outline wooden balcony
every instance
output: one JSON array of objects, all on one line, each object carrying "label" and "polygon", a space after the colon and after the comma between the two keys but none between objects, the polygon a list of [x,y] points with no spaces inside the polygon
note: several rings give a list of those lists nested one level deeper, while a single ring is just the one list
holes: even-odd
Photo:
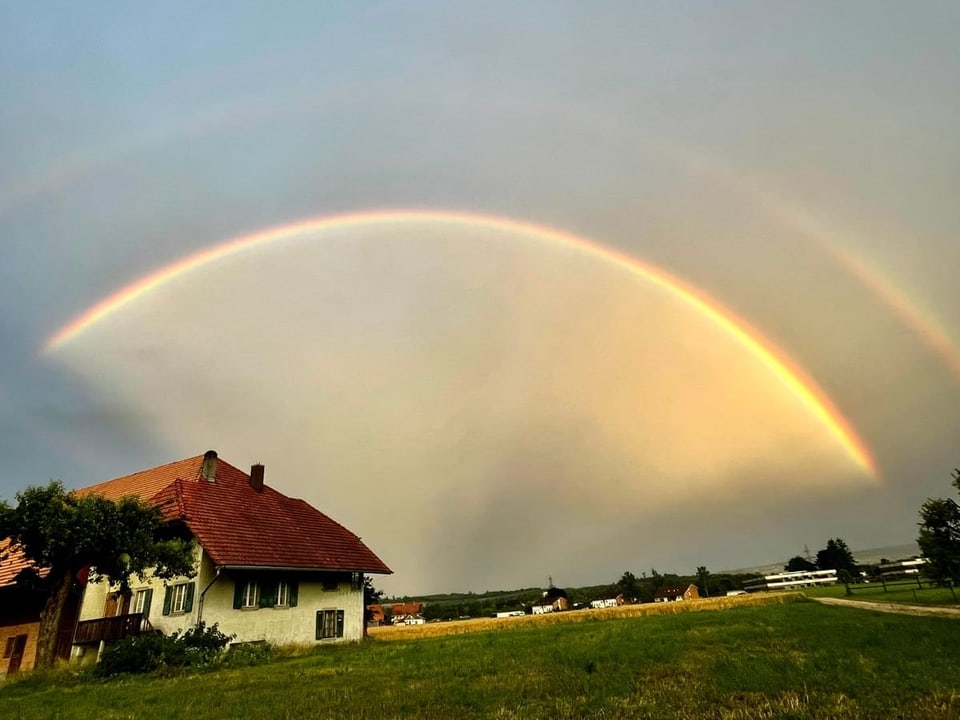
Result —
[{"label": "wooden balcony", "polygon": [[107,642],[133,636],[139,635],[153,630],[151,623],[140,612],[90,620],[82,621],[77,624],[73,644],[91,644],[103,641]]}]

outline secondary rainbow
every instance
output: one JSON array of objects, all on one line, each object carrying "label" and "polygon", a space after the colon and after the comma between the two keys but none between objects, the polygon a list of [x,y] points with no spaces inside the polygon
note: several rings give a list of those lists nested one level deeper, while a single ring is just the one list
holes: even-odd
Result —
[{"label": "secondary rainbow", "polygon": [[761,361],[828,431],[857,465],[871,477],[877,477],[878,469],[870,451],[829,397],[800,367],[748,323],[705,293],[656,266],[588,239],[556,229],[516,220],[464,212],[423,210],[383,210],[308,219],[237,237],[187,256],[131,283],[92,306],[53,334],[42,347],[45,353],[54,352],[100,321],[170,281],[221,259],[278,241],[291,239],[302,234],[332,229],[417,223],[458,225],[523,235],[610,263],[654,285],[705,316]]},{"label": "secondary rainbow", "polygon": [[760,183],[705,153],[696,153],[680,148],[672,148],[672,154],[689,167],[719,178],[726,187],[732,187],[753,200],[772,217],[803,234],[804,238],[850,274],[876,297],[922,340],[929,350],[938,356],[956,380],[960,381],[960,344],[951,335],[944,322],[936,318],[936,314],[900,288],[896,282],[866,260],[843,246],[837,239],[842,234],[836,229],[826,224],[800,205],[777,194]]}]

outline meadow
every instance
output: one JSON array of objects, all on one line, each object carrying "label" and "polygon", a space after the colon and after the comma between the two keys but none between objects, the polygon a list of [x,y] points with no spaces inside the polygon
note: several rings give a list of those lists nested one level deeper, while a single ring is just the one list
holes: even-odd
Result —
[{"label": "meadow", "polygon": [[943,587],[935,587],[926,582],[921,588],[917,583],[906,580],[897,580],[884,586],[877,582],[852,585],[849,595],[843,584],[804,589],[803,593],[809,597],[832,597],[871,602],[932,606],[942,606],[950,608],[960,608],[960,604],[954,598],[960,598],[960,591]]},{"label": "meadow", "polygon": [[492,625],[446,635],[372,638],[359,645],[318,648],[254,667],[104,681],[76,675],[34,676],[0,686],[0,718],[189,718],[193,719],[251,717],[292,718],[648,718],[750,720],[764,718],[960,718],[960,622],[949,619],[878,614],[845,607],[828,607],[793,596],[769,605],[731,605],[713,612],[671,612],[636,616],[579,612],[577,620]]}]

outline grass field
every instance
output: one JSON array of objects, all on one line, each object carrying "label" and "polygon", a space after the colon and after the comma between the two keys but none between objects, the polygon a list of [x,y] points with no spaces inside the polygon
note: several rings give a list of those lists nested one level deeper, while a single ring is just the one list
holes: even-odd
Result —
[{"label": "grass field", "polygon": [[[874,583],[854,585],[852,593],[848,596],[844,584],[803,589],[803,593],[809,597],[833,597],[874,602],[917,605],[942,605],[946,607],[960,607],[949,588],[935,587],[931,588],[925,585],[921,590],[915,582],[898,581],[887,585],[887,591],[880,583]],[[960,598],[960,591],[955,590]]]},{"label": "grass field", "polygon": [[38,675],[0,687],[0,718],[192,718],[492,718],[716,718],[746,720],[765,718],[960,718],[960,622],[948,619],[884,615],[800,601],[785,604],[735,607],[717,611],[515,625],[494,631],[327,647],[259,666],[166,677],[141,677],[107,681],[65,676],[53,680]]}]

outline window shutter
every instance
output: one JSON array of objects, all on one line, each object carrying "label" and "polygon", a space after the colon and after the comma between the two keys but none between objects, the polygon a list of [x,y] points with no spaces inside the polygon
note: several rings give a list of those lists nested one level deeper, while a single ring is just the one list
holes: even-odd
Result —
[{"label": "window shutter", "polygon": [[288,603],[290,607],[296,607],[298,603],[298,583],[295,579],[289,582],[289,598]]},{"label": "window shutter", "polygon": [[184,605],[184,612],[191,612],[193,607],[194,592],[195,588],[195,583],[191,582],[186,587]]},{"label": "window shutter", "polygon": [[323,629],[323,611],[316,611],[316,624],[315,639],[319,641],[323,637],[322,633]]},{"label": "window shutter", "polygon": [[142,617],[146,619],[149,618],[150,609],[152,600],[153,590],[147,588],[144,603],[142,611]]},{"label": "window shutter", "polygon": [[344,637],[344,610],[341,609],[336,611],[336,637]]},{"label": "window shutter", "polygon": [[235,587],[233,603],[233,609],[241,609],[242,605],[244,588],[245,586],[245,581],[238,577],[235,581]]},{"label": "window shutter", "polygon": [[165,588],[165,592],[162,609],[162,615],[169,615],[170,613],[172,600],[173,588],[172,586],[168,586]]},{"label": "window shutter", "polygon": [[276,596],[277,584],[275,580],[267,579],[260,583],[259,603],[257,604],[262,608],[270,608],[275,606],[276,602]]}]

